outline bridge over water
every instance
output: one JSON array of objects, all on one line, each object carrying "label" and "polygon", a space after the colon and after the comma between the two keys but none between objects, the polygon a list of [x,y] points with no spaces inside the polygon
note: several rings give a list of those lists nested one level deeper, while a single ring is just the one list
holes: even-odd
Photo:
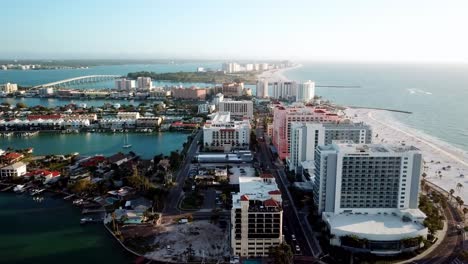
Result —
[{"label": "bridge over water", "polygon": [[32,87],[35,88],[58,87],[65,87],[71,85],[81,84],[88,83],[92,83],[106,81],[123,77],[119,75],[89,75],[87,76],[83,76],[66,79],[49,83],[39,85]]}]

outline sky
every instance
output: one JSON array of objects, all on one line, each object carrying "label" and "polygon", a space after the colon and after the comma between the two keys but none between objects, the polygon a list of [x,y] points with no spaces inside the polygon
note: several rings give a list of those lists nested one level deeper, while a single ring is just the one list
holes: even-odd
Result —
[{"label": "sky", "polygon": [[184,0],[81,0],[77,1],[61,0],[0,0],[2,23],[0,27],[0,59],[7,59],[120,59],[277,59],[335,61],[404,61],[460,62],[468,63],[468,1],[440,0],[325,0],[321,1],[309,0]]}]

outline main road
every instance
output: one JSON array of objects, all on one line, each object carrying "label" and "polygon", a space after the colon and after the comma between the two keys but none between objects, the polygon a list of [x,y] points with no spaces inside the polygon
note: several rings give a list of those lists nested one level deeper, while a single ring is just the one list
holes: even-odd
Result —
[{"label": "main road", "polygon": [[196,133],[188,149],[184,160],[176,174],[175,181],[176,185],[171,189],[166,199],[165,205],[163,211],[164,214],[177,214],[181,212],[178,209],[178,205],[181,198],[183,190],[182,189],[189,172],[191,162],[198,149],[198,141],[201,139],[202,131],[200,130],[196,132]]},{"label": "main road", "polygon": [[463,220],[452,204],[449,201],[448,204],[444,210],[448,227],[446,235],[443,239],[439,246],[426,256],[422,259],[407,263],[428,264],[446,264],[464,263],[457,259],[458,254],[463,248],[463,243],[464,239],[463,232],[457,229],[457,225],[461,222],[463,222]]},{"label": "main road", "polygon": [[[285,232],[289,241],[291,241],[291,235],[294,234],[297,241],[296,243],[300,246],[302,256],[303,255],[318,257],[322,252],[319,244],[308,224],[306,221],[305,217],[301,217],[295,205],[288,188],[290,185],[284,171],[284,167],[280,165],[277,166],[273,161],[273,158],[269,150],[269,146],[262,140],[259,144],[259,153],[258,157],[260,160],[263,167],[267,170],[271,171],[275,177],[278,185],[282,193],[283,203],[283,214],[286,228]],[[262,129],[257,129],[257,138],[263,137],[264,138]]]}]

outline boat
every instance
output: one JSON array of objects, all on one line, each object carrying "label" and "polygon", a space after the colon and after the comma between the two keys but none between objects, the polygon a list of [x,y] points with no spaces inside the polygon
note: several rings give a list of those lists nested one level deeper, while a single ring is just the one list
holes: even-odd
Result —
[{"label": "boat", "polygon": [[73,201],[73,204],[76,205],[82,205],[84,200],[82,199],[77,199]]},{"label": "boat", "polygon": [[131,148],[132,146],[133,145],[129,144],[128,139],[128,134],[126,134],[124,138],[124,145],[121,147],[126,148]]},{"label": "boat", "polygon": [[40,194],[46,190],[44,189],[32,189],[30,195],[33,196]]},{"label": "boat", "polygon": [[21,193],[25,192],[26,189],[25,188],[24,189],[25,185],[16,185],[13,190],[15,193]]},{"label": "boat", "polygon": [[80,224],[85,224],[89,222],[93,222],[95,220],[89,217],[85,217],[85,218],[80,219]]}]

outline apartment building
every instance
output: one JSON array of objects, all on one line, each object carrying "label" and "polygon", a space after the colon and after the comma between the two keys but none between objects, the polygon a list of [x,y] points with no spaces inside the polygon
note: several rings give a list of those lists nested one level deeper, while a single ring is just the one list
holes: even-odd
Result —
[{"label": "apartment building", "polygon": [[171,94],[174,99],[178,99],[197,100],[205,100],[207,92],[207,90],[203,88],[191,87],[189,88],[172,88],[171,90]]},{"label": "apartment building", "polygon": [[291,150],[288,162],[289,170],[299,172],[301,167],[301,162],[308,161],[313,162],[315,153],[316,146],[321,145],[326,145],[331,144],[333,140],[350,140],[355,143],[370,144],[372,140],[372,131],[370,126],[363,123],[353,123],[349,122],[335,123],[303,123],[297,122],[291,124]]},{"label": "apartment building", "polygon": [[279,190],[274,178],[271,174],[265,174],[258,177],[239,177],[240,192],[232,195],[233,205],[231,211],[231,245],[233,254],[244,257],[258,257],[267,256],[270,247],[277,246],[283,242],[283,235],[282,231],[283,219],[283,214],[281,193]]},{"label": "apartment building", "polygon": [[231,116],[229,112],[217,112],[212,117],[212,119],[207,121],[203,128],[203,136],[204,148],[212,150],[222,150],[226,152],[229,152],[234,149],[248,149],[250,142],[250,134],[251,128],[249,120],[237,121],[232,121]]},{"label": "apartment building", "polygon": [[220,102],[218,106],[219,106],[219,111],[222,112],[230,112],[232,117],[239,118],[248,118],[252,119],[253,117],[253,102],[251,101],[246,100],[238,101],[225,100],[221,102]]}]

